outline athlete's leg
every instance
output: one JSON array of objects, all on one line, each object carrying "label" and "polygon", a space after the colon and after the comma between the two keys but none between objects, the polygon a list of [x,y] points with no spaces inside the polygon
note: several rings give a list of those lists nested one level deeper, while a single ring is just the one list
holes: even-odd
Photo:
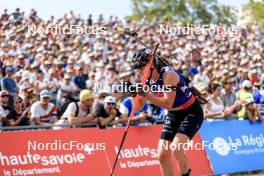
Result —
[{"label": "athlete's leg", "polygon": [[189,169],[186,155],[185,154],[184,148],[185,144],[186,143],[190,140],[189,137],[183,134],[179,133],[177,133],[176,136],[175,136],[170,148],[173,150],[173,154],[177,161],[179,171],[181,174],[185,174],[188,173]]},{"label": "athlete's leg", "polygon": [[162,174],[162,176],[174,176],[173,159],[172,151],[170,150],[170,146],[171,142],[163,139],[160,139],[158,145],[158,158],[160,163]]}]

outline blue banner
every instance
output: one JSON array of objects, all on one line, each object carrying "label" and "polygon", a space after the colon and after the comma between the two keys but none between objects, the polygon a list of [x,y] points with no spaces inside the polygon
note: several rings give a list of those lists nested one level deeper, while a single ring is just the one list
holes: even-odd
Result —
[{"label": "blue banner", "polygon": [[228,120],[230,121],[225,121],[205,122],[200,130],[200,134],[202,138],[205,149],[209,158],[210,163],[214,174],[219,174],[239,172],[247,171],[251,170],[264,169],[264,123],[260,123],[252,124],[247,120]]}]

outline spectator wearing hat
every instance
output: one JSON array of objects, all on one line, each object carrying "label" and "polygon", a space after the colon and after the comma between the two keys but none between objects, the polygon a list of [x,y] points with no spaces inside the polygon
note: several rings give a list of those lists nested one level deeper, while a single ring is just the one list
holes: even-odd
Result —
[{"label": "spectator wearing hat", "polygon": [[82,67],[78,66],[76,68],[76,75],[73,79],[74,84],[75,84],[78,89],[78,91],[80,91],[86,89],[86,80],[88,79],[87,75],[84,74],[84,69]]},{"label": "spectator wearing hat", "polygon": [[32,124],[39,125],[49,125],[55,123],[57,120],[57,116],[56,118],[57,113],[57,109],[55,105],[54,104],[50,102],[51,98],[51,95],[49,91],[45,89],[40,92],[40,100],[36,102],[31,106],[30,111],[31,116],[30,116]]},{"label": "spectator wearing hat", "polygon": [[84,123],[95,124],[93,125],[97,124],[96,114],[92,112],[94,111],[92,109],[94,102],[94,97],[91,90],[85,89],[80,92],[79,98],[79,102],[71,102],[67,107],[60,120],[61,121],[56,124],[82,124]]},{"label": "spectator wearing hat", "polygon": [[70,74],[66,73],[64,76],[64,79],[59,82],[59,88],[57,96],[58,101],[60,102],[62,101],[64,97],[70,96],[74,96],[78,91],[78,89],[74,83],[73,84],[72,78]]},{"label": "spectator wearing hat", "polygon": [[0,124],[3,126],[7,126],[7,117],[10,112],[12,109],[11,105],[10,107],[8,103],[9,102],[8,100],[9,96],[8,92],[6,90],[2,90],[1,92],[0,90]]},{"label": "spectator wearing hat", "polygon": [[92,91],[95,82],[95,75],[94,71],[90,71],[88,75],[88,79],[86,81],[86,85],[87,89],[91,89]]},{"label": "spectator wearing hat", "polygon": [[103,103],[97,103],[95,111],[96,115],[96,116],[98,119],[98,123],[100,128],[104,128],[108,125],[117,125],[118,123],[123,122],[127,120],[127,116],[123,114],[121,114],[119,110],[116,107],[116,101],[114,97],[112,96],[106,96]]},{"label": "spectator wearing hat", "polygon": [[249,98],[245,100],[246,114],[246,118],[248,118],[249,119],[251,123],[256,123],[257,118],[260,122],[263,122],[264,119],[263,118],[260,114],[260,111],[258,111],[254,103],[254,101],[252,97],[250,98]]},{"label": "spectator wearing hat", "polygon": [[37,97],[35,91],[34,93],[34,89],[30,86],[25,86],[22,90],[22,91],[20,95],[22,96],[20,96],[23,100],[23,108],[30,108],[33,103],[37,101]]},{"label": "spectator wearing hat", "polygon": [[241,110],[237,112],[239,118],[245,118],[246,116],[246,105],[245,107],[246,100],[250,99],[252,95],[252,84],[249,80],[245,80],[242,82],[241,89],[237,92],[236,97],[237,95],[237,100],[241,101],[242,105],[242,106]]},{"label": "spectator wearing hat", "polygon": [[9,95],[14,96],[18,93],[18,90],[17,85],[15,81],[12,77],[14,73],[14,68],[12,66],[8,66],[7,68],[6,66],[5,73],[6,71],[6,76],[2,79],[1,84],[1,86],[2,90],[6,90],[9,94]]}]

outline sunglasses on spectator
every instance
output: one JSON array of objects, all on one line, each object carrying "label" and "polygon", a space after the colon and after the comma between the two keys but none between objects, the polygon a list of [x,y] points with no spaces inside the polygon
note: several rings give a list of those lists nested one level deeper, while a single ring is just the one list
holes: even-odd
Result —
[{"label": "sunglasses on spectator", "polygon": [[16,104],[21,103],[23,102],[21,101],[15,101],[14,103]]},{"label": "sunglasses on spectator", "polygon": [[7,98],[9,96],[5,94],[6,95],[1,95],[2,98]]},{"label": "sunglasses on spectator", "polygon": [[110,106],[115,106],[115,103],[108,102],[107,105]]}]

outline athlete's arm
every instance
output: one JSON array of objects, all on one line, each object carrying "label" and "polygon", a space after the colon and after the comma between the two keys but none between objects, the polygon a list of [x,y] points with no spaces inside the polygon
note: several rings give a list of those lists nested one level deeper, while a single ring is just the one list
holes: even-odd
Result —
[{"label": "athlete's arm", "polygon": [[[159,97],[149,92],[146,95],[146,99],[148,100],[155,105],[169,110],[170,109],[172,108],[176,95],[176,91],[166,91],[168,92],[164,92],[164,96],[163,97]],[[177,75],[173,72],[172,71],[168,71],[163,77],[164,86],[169,85],[173,86],[177,86],[178,84],[180,79],[178,75]]]}]

